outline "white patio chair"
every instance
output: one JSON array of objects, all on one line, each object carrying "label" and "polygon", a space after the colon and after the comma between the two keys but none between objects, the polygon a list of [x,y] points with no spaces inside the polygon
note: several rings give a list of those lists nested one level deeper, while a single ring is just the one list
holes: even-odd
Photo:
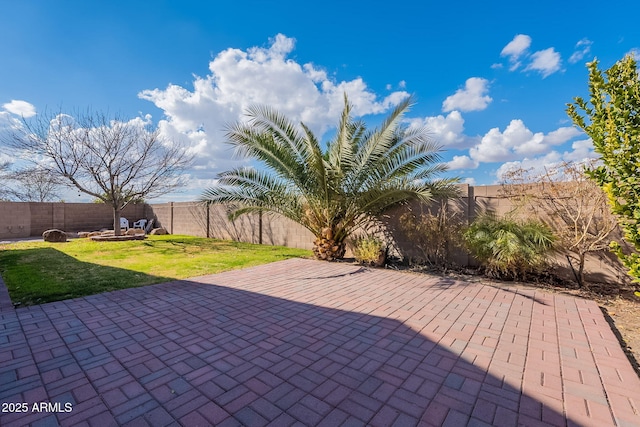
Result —
[{"label": "white patio chair", "polygon": [[129,227],[129,222],[126,218],[122,217],[120,219],[120,226],[121,230],[123,229],[126,231],[128,231]]},{"label": "white patio chair", "polygon": [[133,228],[136,229],[145,229],[145,228],[147,221],[146,219],[141,219],[139,220],[134,222],[133,224]]}]

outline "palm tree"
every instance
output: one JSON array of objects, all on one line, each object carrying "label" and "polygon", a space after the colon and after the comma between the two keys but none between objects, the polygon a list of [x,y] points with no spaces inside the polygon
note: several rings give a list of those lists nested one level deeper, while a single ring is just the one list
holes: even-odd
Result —
[{"label": "palm tree", "polygon": [[486,276],[498,278],[519,279],[526,278],[527,273],[539,270],[545,263],[547,254],[552,251],[555,238],[550,228],[544,224],[535,220],[519,221],[508,218],[499,218],[490,213],[479,216],[462,235],[468,248],[472,253],[484,265]]},{"label": "palm tree", "polygon": [[411,200],[430,201],[438,194],[451,194],[454,190],[452,179],[433,180],[434,175],[446,170],[446,166],[438,163],[440,147],[433,142],[424,129],[409,129],[401,126],[402,117],[412,104],[409,98],[398,106],[379,128],[373,131],[367,130],[364,122],[352,120],[352,108],[345,94],[345,105],[336,134],[323,151],[319,139],[302,123],[298,127],[282,115],[268,107],[254,106],[248,109],[249,122],[233,124],[228,133],[229,142],[243,154],[256,158],[266,166],[265,170],[244,167],[221,173],[219,185],[205,191],[201,200],[206,203],[230,203],[237,207],[230,215],[231,219],[250,212],[270,212],[279,214],[300,224],[312,232],[315,237],[313,252],[318,259],[332,260],[344,257],[347,238],[358,228],[373,220],[390,207]]}]

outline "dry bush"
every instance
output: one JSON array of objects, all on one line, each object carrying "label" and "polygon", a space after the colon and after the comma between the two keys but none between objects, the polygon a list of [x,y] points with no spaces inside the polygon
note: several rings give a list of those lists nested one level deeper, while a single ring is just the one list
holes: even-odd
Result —
[{"label": "dry bush", "polygon": [[513,213],[537,218],[551,227],[558,240],[556,245],[566,252],[567,259],[578,283],[581,288],[584,284],[584,274],[585,258],[588,253],[607,250],[612,240],[612,234],[618,225],[616,219],[607,206],[607,196],[595,183],[586,177],[584,168],[594,166],[590,164],[565,162],[555,166],[550,166],[541,171],[530,169],[515,169],[505,175],[501,193],[513,202]]},{"label": "dry bush", "polygon": [[432,267],[445,268],[450,265],[449,258],[454,249],[462,247],[462,230],[465,222],[461,214],[449,208],[447,200],[442,200],[434,211],[417,214],[411,211],[405,212],[400,218],[400,229],[421,253],[422,260]]}]

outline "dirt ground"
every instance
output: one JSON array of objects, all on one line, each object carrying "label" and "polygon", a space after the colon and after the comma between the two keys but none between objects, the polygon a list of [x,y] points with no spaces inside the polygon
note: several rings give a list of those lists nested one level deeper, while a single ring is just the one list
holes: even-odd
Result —
[{"label": "dirt ground", "polygon": [[606,312],[611,320],[614,322],[615,328],[619,333],[618,337],[621,341],[622,346],[629,358],[640,377],[640,297],[632,296],[635,300],[619,297],[609,298],[599,297],[593,298]]}]

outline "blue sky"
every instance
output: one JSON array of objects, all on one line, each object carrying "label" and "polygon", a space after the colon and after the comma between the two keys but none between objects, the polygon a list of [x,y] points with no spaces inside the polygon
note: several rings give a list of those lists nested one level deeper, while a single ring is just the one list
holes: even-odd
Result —
[{"label": "blue sky", "polygon": [[617,1],[605,7],[598,1],[539,2],[384,2],[368,1],[305,3],[289,1],[200,2],[194,1],[108,2],[28,1],[3,3],[0,22],[0,129],[22,115],[31,116],[47,109],[108,111],[132,118],[149,115],[167,136],[185,141],[197,156],[188,186],[162,200],[194,199],[214,181],[216,174],[238,163],[224,140],[224,125],[240,118],[244,108],[253,103],[269,104],[328,136],[342,106],[342,94],[345,90],[366,122],[375,125],[402,97],[413,93],[417,103],[406,118],[411,125],[427,124],[435,138],[444,146],[443,159],[451,164],[451,172],[474,184],[496,183],[507,166],[534,166],[594,156],[590,141],[571,126],[564,109],[574,96],[587,95],[587,62],[597,57],[606,68],[628,53],[640,54],[640,30],[635,20],[640,10],[637,1]]}]

